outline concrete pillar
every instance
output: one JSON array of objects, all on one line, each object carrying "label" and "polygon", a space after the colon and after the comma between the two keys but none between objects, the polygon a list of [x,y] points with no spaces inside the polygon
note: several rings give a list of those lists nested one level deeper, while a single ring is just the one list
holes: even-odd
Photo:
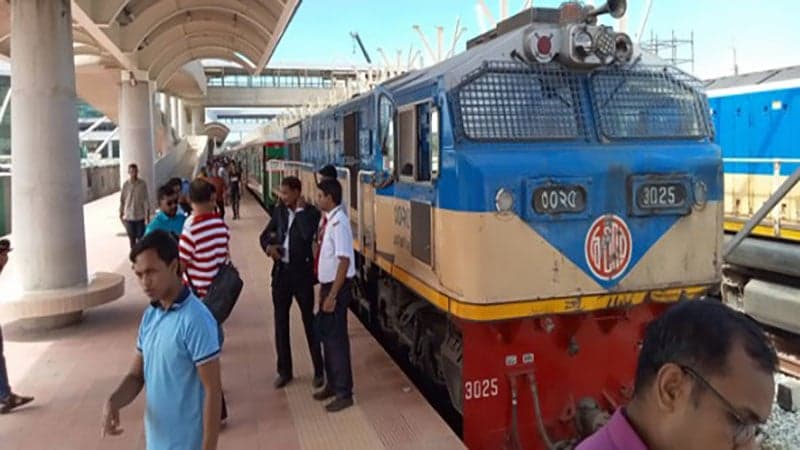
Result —
[{"label": "concrete pillar", "polygon": [[136,163],[139,169],[139,177],[147,183],[149,197],[151,205],[155,205],[156,184],[154,166],[154,135],[152,126],[151,113],[152,109],[150,91],[150,83],[146,79],[136,80],[135,86],[129,81],[123,81],[121,85],[120,114],[120,169],[121,183],[128,179],[127,168],[130,163]]},{"label": "concrete pillar", "polygon": [[205,121],[205,108],[201,105],[191,105],[191,117],[192,135],[199,135],[203,134],[203,132]]},{"label": "concrete pillar", "polygon": [[159,101],[161,108],[161,112],[164,113],[164,117],[167,127],[171,124],[172,117],[172,113],[170,109],[171,103],[169,100],[169,95],[162,92],[158,96]]},{"label": "concrete pillar", "polygon": [[185,106],[183,100],[179,99],[178,104],[178,134],[181,138],[185,137],[187,129],[186,124],[186,111]]},{"label": "concrete pillar", "polygon": [[87,267],[85,246],[82,184],[78,138],[71,13],[70,1],[42,1],[14,0],[11,5],[12,51],[15,57],[11,59],[12,92],[11,101],[12,177],[12,227],[15,251],[12,259],[21,267],[20,280],[24,291],[37,291],[85,285],[87,281]]},{"label": "concrete pillar", "polygon": [[170,97],[170,106],[171,114],[170,121],[171,127],[177,129],[178,123],[178,97]]},{"label": "concrete pillar", "polygon": [[20,320],[23,327],[43,329],[61,326],[80,320],[83,310],[116,299],[124,293],[124,279],[121,275],[98,273],[88,277],[83,212],[84,198],[78,136],[72,29],[71,2],[67,0],[34,1],[26,0],[12,0],[11,5],[11,50],[15,56],[11,60],[11,85],[12,209],[12,241],[14,249],[6,275],[14,281],[1,289],[5,300],[0,303],[0,321]]}]

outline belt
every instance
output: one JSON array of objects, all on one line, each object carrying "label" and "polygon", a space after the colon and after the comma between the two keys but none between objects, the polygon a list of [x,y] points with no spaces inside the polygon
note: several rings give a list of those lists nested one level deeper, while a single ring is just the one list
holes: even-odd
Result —
[{"label": "belt", "polygon": [[[334,281],[330,282],[320,282],[320,286],[326,288],[332,286],[334,283]],[[346,284],[352,281],[354,277],[349,277],[351,278],[346,278],[344,283]]]}]

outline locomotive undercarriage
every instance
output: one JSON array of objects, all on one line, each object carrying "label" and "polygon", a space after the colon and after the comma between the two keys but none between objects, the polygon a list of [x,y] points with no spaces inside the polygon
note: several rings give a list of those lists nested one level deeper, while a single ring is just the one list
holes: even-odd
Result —
[{"label": "locomotive undercarriage", "polygon": [[357,313],[363,322],[386,343],[393,346],[402,353],[410,364],[437,386],[446,388],[453,406],[460,414],[462,410],[461,380],[462,360],[462,337],[457,327],[446,315],[412,291],[375,266],[366,267],[362,265],[358,283],[354,283],[354,296]]}]

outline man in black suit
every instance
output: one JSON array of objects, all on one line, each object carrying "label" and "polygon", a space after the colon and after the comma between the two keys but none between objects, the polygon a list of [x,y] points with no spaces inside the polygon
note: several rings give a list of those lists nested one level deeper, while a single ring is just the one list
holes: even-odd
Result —
[{"label": "man in black suit", "polygon": [[272,272],[272,295],[274,307],[274,319],[278,377],[273,384],[276,389],[283,387],[293,379],[290,339],[290,310],[293,296],[296,299],[301,311],[305,332],[314,369],[313,387],[321,387],[324,382],[323,376],[324,370],[321,352],[321,345],[314,332],[314,286],[316,278],[314,272],[314,257],[312,249],[320,219],[320,213],[314,206],[307,204],[301,194],[302,184],[297,177],[290,176],[283,179],[280,188],[280,202],[276,205],[270,221],[260,237],[261,248],[274,260]]}]

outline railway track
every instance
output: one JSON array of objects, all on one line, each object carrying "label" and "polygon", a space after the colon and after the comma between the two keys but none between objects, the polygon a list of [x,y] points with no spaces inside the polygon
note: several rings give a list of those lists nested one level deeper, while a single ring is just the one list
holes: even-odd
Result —
[{"label": "railway track", "polygon": [[767,327],[766,330],[778,353],[779,359],[779,367],[781,372],[785,374],[796,378],[800,378],[800,336],[789,333],[788,332]]},{"label": "railway track", "polygon": [[800,378],[800,358],[797,356],[783,353],[779,353],[780,370],[787,375],[789,375],[796,378]]}]

